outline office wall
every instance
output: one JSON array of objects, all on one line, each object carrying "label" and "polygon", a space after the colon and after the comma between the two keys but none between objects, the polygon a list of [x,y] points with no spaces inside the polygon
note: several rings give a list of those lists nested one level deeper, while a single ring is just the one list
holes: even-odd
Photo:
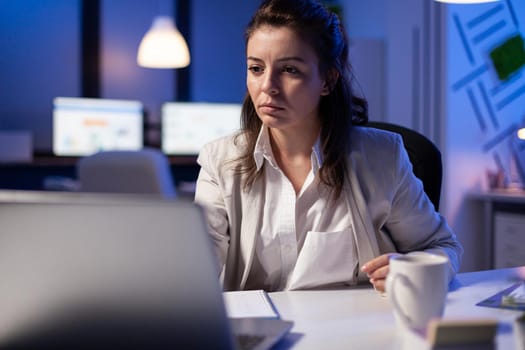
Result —
[{"label": "office wall", "polygon": [[467,195],[470,190],[486,189],[486,169],[509,168],[508,139],[512,126],[525,117],[525,77],[523,68],[506,83],[498,81],[488,52],[512,34],[523,33],[525,18],[525,2],[520,0],[503,0],[493,3],[466,5],[453,5],[421,0],[398,0],[386,2],[386,97],[385,114],[387,119],[419,130],[434,141],[442,151],[444,174],[440,210],[465,246],[465,253],[462,271],[470,271],[489,267],[487,259],[480,254],[480,230],[481,218],[473,216]]},{"label": "office wall", "polygon": [[344,9],[345,25],[350,38],[356,38],[377,39],[384,40],[386,36],[386,22],[387,16],[386,5],[390,0],[369,0],[365,1],[361,0],[341,0],[340,2]]},{"label": "office wall", "polygon": [[509,139],[516,128],[525,118],[525,67],[504,82],[499,80],[489,55],[490,51],[511,36],[518,34],[525,38],[525,2],[521,0],[508,0],[499,2],[466,6],[449,5],[446,13],[447,29],[447,76],[446,91],[447,105],[446,144],[447,154],[444,186],[446,213],[453,227],[468,245],[463,266],[465,271],[489,267],[486,257],[479,255],[476,248],[479,243],[480,218],[471,217],[470,206],[467,196],[468,191],[487,189],[486,171],[499,169],[508,173],[510,168]]},{"label": "office wall", "polygon": [[52,99],[59,95],[70,95],[77,96],[80,92],[80,42],[79,1],[69,0],[42,1],[38,0],[19,0],[15,1],[3,1],[0,15],[0,130],[33,130],[34,145],[38,148],[51,148],[50,136],[52,131],[51,118]]},{"label": "office wall", "polygon": [[385,72],[386,58],[386,22],[387,14],[385,6],[388,0],[347,0],[338,2],[343,8],[343,20],[349,39],[349,55],[355,77],[355,90],[367,99],[369,106],[369,116],[370,120],[382,121],[388,119],[385,111],[386,95],[386,76]]},{"label": "office wall", "polygon": [[192,38],[193,52],[191,92],[193,101],[241,103],[246,91],[245,79],[246,67],[244,37],[244,30],[258,5],[259,1],[227,0],[216,1],[202,0],[192,0],[193,14]]}]

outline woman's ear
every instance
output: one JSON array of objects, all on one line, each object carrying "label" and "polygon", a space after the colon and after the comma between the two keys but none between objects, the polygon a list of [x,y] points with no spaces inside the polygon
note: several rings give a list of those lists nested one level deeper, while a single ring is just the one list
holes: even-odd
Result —
[{"label": "woman's ear", "polygon": [[321,90],[321,96],[324,96],[329,95],[335,86],[339,77],[339,72],[332,68],[326,74],[326,76],[323,87]]}]

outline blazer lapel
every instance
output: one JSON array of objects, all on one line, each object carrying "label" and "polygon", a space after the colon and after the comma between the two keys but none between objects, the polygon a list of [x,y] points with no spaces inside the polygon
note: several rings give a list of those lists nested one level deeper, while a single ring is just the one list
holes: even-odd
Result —
[{"label": "blazer lapel", "polygon": [[240,232],[242,232],[243,237],[241,237],[241,248],[240,252],[242,260],[245,262],[240,283],[240,289],[243,289],[246,284],[247,278],[252,265],[255,252],[256,237],[260,232],[262,225],[264,196],[265,187],[262,181],[259,179],[254,182],[249,191],[245,196],[246,200],[242,203],[243,208],[242,212],[247,213],[258,213],[253,217],[245,217],[241,218],[242,222]]},{"label": "blazer lapel", "polygon": [[[355,166],[354,162],[349,162],[347,184],[345,184],[345,192],[353,222],[356,248],[358,255],[359,266],[363,266],[365,263],[379,255],[379,249],[374,230],[366,203],[355,172]],[[368,280],[367,275],[358,268],[358,280],[363,281]]]}]

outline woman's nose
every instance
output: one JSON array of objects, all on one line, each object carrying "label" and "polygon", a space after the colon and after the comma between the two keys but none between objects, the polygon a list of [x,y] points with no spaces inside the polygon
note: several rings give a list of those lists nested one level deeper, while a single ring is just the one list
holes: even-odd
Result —
[{"label": "woman's nose", "polygon": [[267,70],[264,75],[263,78],[262,86],[262,90],[268,94],[273,95],[279,93],[279,85],[278,80],[274,73],[271,71]]}]

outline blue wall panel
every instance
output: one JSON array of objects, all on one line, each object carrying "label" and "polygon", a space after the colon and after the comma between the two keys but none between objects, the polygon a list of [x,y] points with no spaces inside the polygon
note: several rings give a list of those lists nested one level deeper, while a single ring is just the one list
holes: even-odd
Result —
[{"label": "blue wall panel", "polygon": [[80,64],[79,57],[80,51],[79,30],[80,26],[79,1],[71,0],[54,0],[50,1],[32,0],[18,0],[16,1],[3,1],[0,16],[0,129],[13,130],[33,130],[34,144],[36,149],[50,149],[51,121],[51,105],[53,97],[60,95],[78,95],[80,91]]}]

